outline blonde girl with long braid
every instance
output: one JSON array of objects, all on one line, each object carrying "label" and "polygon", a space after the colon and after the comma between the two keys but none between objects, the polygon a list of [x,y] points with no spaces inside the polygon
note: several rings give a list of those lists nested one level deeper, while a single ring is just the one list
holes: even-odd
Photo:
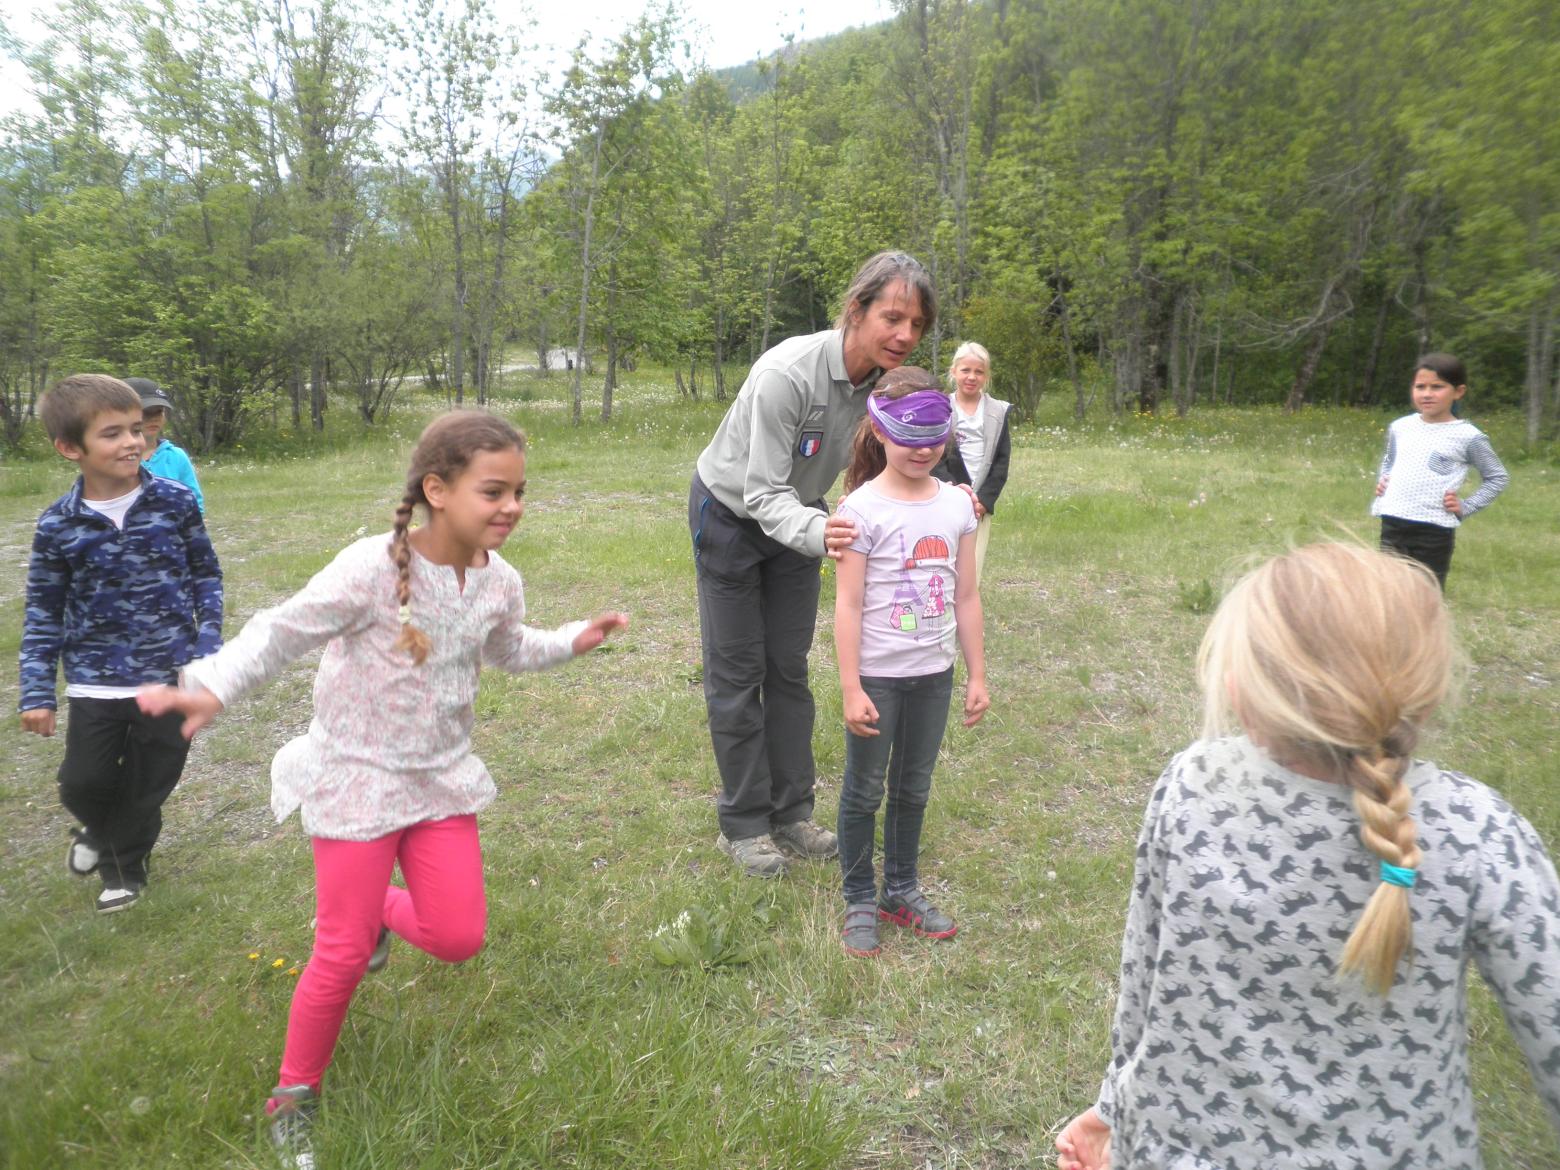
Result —
[{"label": "blonde girl with long braid", "polygon": [[[307,1130],[351,997],[366,972],[383,966],[392,934],[445,961],[462,962],[481,949],[487,924],[476,813],[495,799],[495,784],[469,743],[480,668],[543,669],[589,651],[628,620],[615,612],[546,632],[526,625],[522,578],[497,553],[524,512],[525,436],[507,421],[483,412],[457,410],[426,427],[414,450],[392,533],[363,539],[344,550],[293,598],[255,615],[221,652],[184,668],[181,688],[146,688],[139,697],[143,710],[185,713],[184,734],[191,737],[229,704],[314,648],[325,647],[314,689],[314,717],[307,733],[280,748],[272,767],[272,807],[279,821],[299,808],[316,862],[317,912],[314,949],[294,992],[278,1086],[266,1104],[274,1137],[293,1166],[312,1166]],[[414,530],[410,521],[420,507],[427,522]],[[398,865],[405,888],[390,882]]]},{"label": "blonde girl with long braid", "polygon": [[1560,1128],[1560,882],[1540,837],[1500,796],[1475,780],[1412,756],[1422,730],[1447,693],[1454,655],[1447,611],[1432,573],[1416,562],[1344,544],[1317,544],[1274,558],[1242,579],[1224,599],[1201,645],[1198,673],[1205,697],[1205,736],[1173,759],[1151,796],[1137,852],[1109,1065],[1094,1106],[1066,1125],[1057,1141],[1060,1170],[1142,1167],[1478,1168],[1481,1164],[1469,1068],[1466,979],[1470,957],[1500,1002],[1552,1119]]}]

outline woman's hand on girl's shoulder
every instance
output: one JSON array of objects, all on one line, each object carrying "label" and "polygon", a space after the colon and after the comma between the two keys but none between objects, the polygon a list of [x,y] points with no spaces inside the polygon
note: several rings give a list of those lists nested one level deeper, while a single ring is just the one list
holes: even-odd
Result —
[{"label": "woman's hand on girl's shoulder", "polygon": [[630,624],[628,614],[613,611],[601,614],[588,622],[586,627],[573,640],[572,647],[574,655],[581,655],[597,648],[614,631],[625,628]]},{"label": "woman's hand on girl's shoulder", "polygon": [[857,539],[857,529],[853,520],[837,510],[826,518],[824,538],[827,556],[837,561],[842,559],[844,554]]}]

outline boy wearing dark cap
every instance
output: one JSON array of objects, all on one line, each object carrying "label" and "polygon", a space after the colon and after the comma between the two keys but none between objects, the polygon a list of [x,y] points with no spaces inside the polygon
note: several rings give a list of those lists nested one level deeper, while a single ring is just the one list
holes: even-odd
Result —
[{"label": "boy wearing dark cap", "polygon": [[171,401],[157,383],[148,378],[132,377],[124,380],[141,398],[143,414],[143,433],[148,453],[142,461],[154,475],[184,483],[193,492],[200,511],[204,514],[204,500],[192,461],[184,450],[160,434],[173,410]]},{"label": "boy wearing dark cap", "polygon": [[84,374],[65,378],[45,394],[38,412],[56,449],[80,470],[75,485],[40,516],[29,563],[20,658],[20,710],[23,729],[47,737],[56,733],[56,674],[62,660],[70,704],[65,753],[58,777],[61,802],[81,823],[68,849],[67,868],[77,876],[96,872],[104,885],[95,908],[104,914],[134,905],[147,881],[147,859],[161,831],[161,807],[181,776],[189,746],[177,714],[151,717],[140,710],[135,695],[143,684],[176,682],[181,667],[220,648],[223,605],[221,571],[192,492],[180,483],[155,476],[143,467],[141,396],[122,381],[106,375]]}]

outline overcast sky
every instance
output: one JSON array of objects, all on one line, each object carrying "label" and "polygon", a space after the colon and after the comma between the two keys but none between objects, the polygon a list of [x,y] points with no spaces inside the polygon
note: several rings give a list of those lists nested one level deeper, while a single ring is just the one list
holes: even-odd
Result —
[{"label": "overcast sky", "polygon": [[[888,19],[893,14],[889,0],[786,0],[754,3],[741,0],[681,0],[695,49],[703,48],[707,65],[716,68],[740,64],[780,47],[788,33],[802,40]],[[585,29],[611,36],[627,27],[646,8],[642,0],[579,0],[573,3],[543,0],[535,5],[538,39],[571,48]],[[503,0],[496,0],[500,13],[508,7]]]},{"label": "overcast sky", "polygon": [[[784,0],[752,3],[747,0],[680,0],[694,56],[714,69],[740,64],[780,47],[788,33],[800,40],[889,19],[893,15],[890,0]],[[536,0],[528,5],[506,0],[488,0],[500,20],[518,25],[528,9],[536,22],[526,39],[554,51],[546,55],[556,68],[585,34],[602,43],[624,31],[646,8],[645,0]],[[28,43],[40,41],[46,33],[34,10],[53,6],[51,0],[0,0],[0,18],[15,36]],[[0,114],[16,108],[23,98],[12,69],[0,69]]]}]

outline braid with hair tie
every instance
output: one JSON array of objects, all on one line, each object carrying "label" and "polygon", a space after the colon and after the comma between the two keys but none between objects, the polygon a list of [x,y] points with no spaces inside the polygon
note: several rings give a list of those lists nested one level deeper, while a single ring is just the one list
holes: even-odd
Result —
[{"label": "braid with hair tie", "polygon": [[411,553],[408,531],[416,502],[412,495],[406,494],[396,509],[390,555],[397,569],[397,594],[401,632],[393,648],[408,651],[415,664],[422,666],[431,648],[431,641],[425,632],[411,624]]},{"label": "braid with hair tie", "polygon": [[[1375,752],[1356,755],[1352,772],[1353,804],[1361,819],[1361,841],[1387,866],[1408,872],[1410,884],[1423,856],[1418,844],[1416,827],[1411,815],[1412,795],[1405,778],[1419,730],[1406,720],[1400,720]],[[1385,872],[1343,949],[1341,969],[1360,973],[1371,988],[1384,995],[1391,990],[1399,960],[1410,947],[1412,922],[1408,887],[1398,881],[1388,881]]]}]

